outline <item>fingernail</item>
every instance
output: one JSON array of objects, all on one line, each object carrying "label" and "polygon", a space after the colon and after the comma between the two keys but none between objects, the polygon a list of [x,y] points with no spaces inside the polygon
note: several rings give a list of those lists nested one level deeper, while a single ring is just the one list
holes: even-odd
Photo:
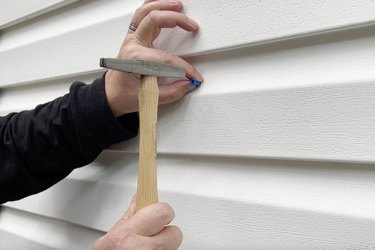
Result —
[{"label": "fingernail", "polygon": [[198,23],[193,20],[189,18],[189,21],[193,26],[198,27],[199,27]]},{"label": "fingernail", "polygon": [[204,79],[201,73],[197,71],[196,72],[194,75],[196,76],[192,77],[202,83],[203,81],[204,83]]},{"label": "fingernail", "polygon": [[202,82],[197,80],[198,79],[193,78],[188,80],[190,81],[189,82],[190,86],[199,87],[201,86]]}]

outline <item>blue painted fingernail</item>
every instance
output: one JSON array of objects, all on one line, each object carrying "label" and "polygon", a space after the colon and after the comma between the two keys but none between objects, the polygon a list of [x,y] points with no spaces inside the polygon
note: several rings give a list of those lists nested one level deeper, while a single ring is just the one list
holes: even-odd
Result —
[{"label": "blue painted fingernail", "polygon": [[202,82],[199,81],[194,78],[193,78],[189,80],[189,84],[192,86],[198,87],[201,86]]}]

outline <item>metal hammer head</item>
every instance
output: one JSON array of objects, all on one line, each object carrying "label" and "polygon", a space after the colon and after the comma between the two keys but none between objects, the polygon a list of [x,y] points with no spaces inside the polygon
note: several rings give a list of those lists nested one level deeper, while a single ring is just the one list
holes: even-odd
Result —
[{"label": "metal hammer head", "polygon": [[113,58],[100,58],[100,66],[104,68],[121,71],[129,73],[133,73],[143,75],[147,75],[159,77],[166,77],[185,78],[185,72],[184,68],[171,65],[146,61],[136,60],[125,60]]}]

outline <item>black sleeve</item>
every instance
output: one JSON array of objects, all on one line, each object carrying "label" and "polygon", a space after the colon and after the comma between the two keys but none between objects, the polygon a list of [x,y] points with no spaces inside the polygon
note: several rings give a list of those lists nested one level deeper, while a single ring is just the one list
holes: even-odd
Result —
[{"label": "black sleeve", "polygon": [[37,106],[34,110],[12,113],[4,117],[0,117],[0,204],[9,201],[19,199],[46,189],[66,177],[74,169],[89,164],[105,149],[116,143],[129,139],[137,135],[139,121],[136,113],[130,113],[116,119],[112,113],[105,95],[104,76],[89,85],[79,82],[72,84],[69,94],[42,105]]}]

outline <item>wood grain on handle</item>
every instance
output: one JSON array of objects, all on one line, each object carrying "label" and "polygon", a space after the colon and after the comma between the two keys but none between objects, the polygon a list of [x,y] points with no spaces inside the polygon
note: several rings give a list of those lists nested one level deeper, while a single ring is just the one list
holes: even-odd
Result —
[{"label": "wood grain on handle", "polygon": [[139,162],[138,175],[138,180],[136,210],[137,211],[146,206],[158,202],[157,181],[157,155],[156,142],[157,120],[158,103],[159,93],[157,79],[155,76],[141,76],[141,83],[139,91],[139,108],[140,130]]}]

